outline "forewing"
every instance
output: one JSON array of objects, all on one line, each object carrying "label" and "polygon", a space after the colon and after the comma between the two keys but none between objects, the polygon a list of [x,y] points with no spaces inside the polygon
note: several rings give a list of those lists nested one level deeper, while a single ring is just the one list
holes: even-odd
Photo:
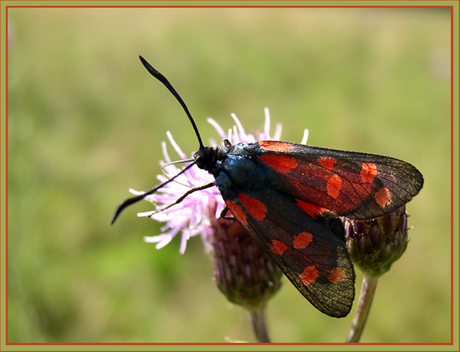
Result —
[{"label": "forewing", "polygon": [[344,317],[349,313],[354,299],[354,288],[355,274],[343,240],[343,234],[339,235],[333,233],[337,228],[338,219],[328,219],[321,217],[314,220],[299,206],[294,198],[288,197],[268,188],[259,190],[245,189],[244,193],[238,193],[236,198],[226,199],[227,206],[238,221],[244,226],[275,261],[284,273],[300,292],[318,309],[329,316],[338,317]]},{"label": "forewing", "polygon": [[338,215],[360,220],[374,218],[389,214],[406,203],[419,192],[423,185],[423,178],[420,172],[413,166],[403,161],[385,156],[312,147],[304,145],[277,141],[262,141],[250,146],[253,151],[272,176],[267,177],[268,182],[267,187],[276,189],[280,192],[297,199],[300,206],[314,218],[330,212]]}]

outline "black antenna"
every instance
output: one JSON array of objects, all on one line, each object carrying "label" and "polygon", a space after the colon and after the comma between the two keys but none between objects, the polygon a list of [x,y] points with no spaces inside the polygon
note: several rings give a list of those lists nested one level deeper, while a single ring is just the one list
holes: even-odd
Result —
[{"label": "black antenna", "polygon": [[204,148],[202,140],[197,127],[185,103],[167,79],[159,72],[155,69],[141,56],[139,56],[142,63],[151,75],[157,79],[171,92],[181,105],[186,113],[193,127],[199,142],[200,149]]},{"label": "black antenna", "polygon": [[122,211],[127,207],[137,202],[154,193],[159,189],[171,182],[190,168],[195,165],[195,161],[180,171],[179,173],[163,183],[155,187],[144,193],[127,199],[120,204],[115,211],[110,223],[113,224]]},{"label": "black antenna", "polygon": [[[141,56],[139,57],[141,61],[150,74],[160,81],[171,92],[181,105],[186,113],[194,129],[199,142],[200,147],[199,149],[205,148],[202,142],[202,140],[196,125],[186,105],[182,99],[167,79],[159,72],[155,69]],[[137,202],[154,193],[159,189],[169,183],[173,181],[180,175],[193,166],[197,162],[192,160],[182,160],[181,162],[187,162],[194,161],[187,166],[176,175],[163,183],[151,189],[144,193],[127,199],[120,204],[117,208],[111,220],[111,224],[113,224],[123,210],[127,207]],[[208,183],[207,187],[211,186]]]}]

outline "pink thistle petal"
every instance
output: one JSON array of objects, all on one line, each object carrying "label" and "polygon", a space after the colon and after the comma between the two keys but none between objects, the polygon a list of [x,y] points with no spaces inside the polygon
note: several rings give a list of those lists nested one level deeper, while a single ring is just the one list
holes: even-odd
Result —
[{"label": "pink thistle petal", "polygon": [[227,137],[222,128],[214,119],[210,118],[208,118],[207,121],[209,123],[215,128],[221,138],[222,139],[228,138]]},{"label": "pink thistle petal", "polygon": [[172,134],[168,131],[166,133],[169,140],[171,144],[179,156],[179,157],[183,159],[187,159],[187,157],[185,153],[183,152],[182,151],[173,138]]}]

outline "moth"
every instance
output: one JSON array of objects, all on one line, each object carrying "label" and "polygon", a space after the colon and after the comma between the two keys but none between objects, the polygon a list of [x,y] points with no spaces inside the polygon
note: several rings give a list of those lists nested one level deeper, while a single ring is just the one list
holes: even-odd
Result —
[{"label": "moth", "polygon": [[340,217],[361,220],[368,220],[389,214],[408,202],[420,192],[424,182],[422,174],[411,164],[391,157],[365,153],[328,149],[287,142],[267,140],[251,143],[241,143],[234,145],[225,139],[222,147],[204,146],[197,127],[185,103],[167,79],[147,62],[144,58],[140,57],[142,63],[151,75],[157,79],[175,96],[189,118],[199,143],[199,149],[193,154],[193,161],[174,177],[142,194],[127,199],[118,206],[112,218],[112,224],[125,208],[156,192],[188,169],[195,166],[207,171],[214,177],[215,181],[191,189],[170,206],[177,204],[191,193],[217,185],[226,205],[222,214],[229,210],[233,216],[254,238],[275,262],[300,293],[317,309],[332,317],[345,317],[351,309],[355,294],[355,273],[345,245],[345,233]]}]

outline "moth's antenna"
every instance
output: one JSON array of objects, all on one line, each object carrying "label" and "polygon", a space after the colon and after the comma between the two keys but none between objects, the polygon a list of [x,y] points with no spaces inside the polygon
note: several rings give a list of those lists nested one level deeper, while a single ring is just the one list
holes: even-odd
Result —
[{"label": "moth's antenna", "polygon": [[124,201],[119,205],[114,213],[111,220],[111,224],[113,224],[122,211],[127,207],[135,203],[156,192],[156,191],[164,186],[169,183],[173,181],[187,170],[193,166],[195,165],[195,161],[180,171],[178,174],[161,184],[157,186],[142,194],[129,198]]},{"label": "moth's antenna", "polygon": [[199,142],[200,149],[204,148],[202,140],[197,127],[185,103],[167,79],[159,72],[155,69],[141,56],[139,56],[142,63],[149,73],[161,82],[171,92],[181,105],[186,113],[193,127]]}]

